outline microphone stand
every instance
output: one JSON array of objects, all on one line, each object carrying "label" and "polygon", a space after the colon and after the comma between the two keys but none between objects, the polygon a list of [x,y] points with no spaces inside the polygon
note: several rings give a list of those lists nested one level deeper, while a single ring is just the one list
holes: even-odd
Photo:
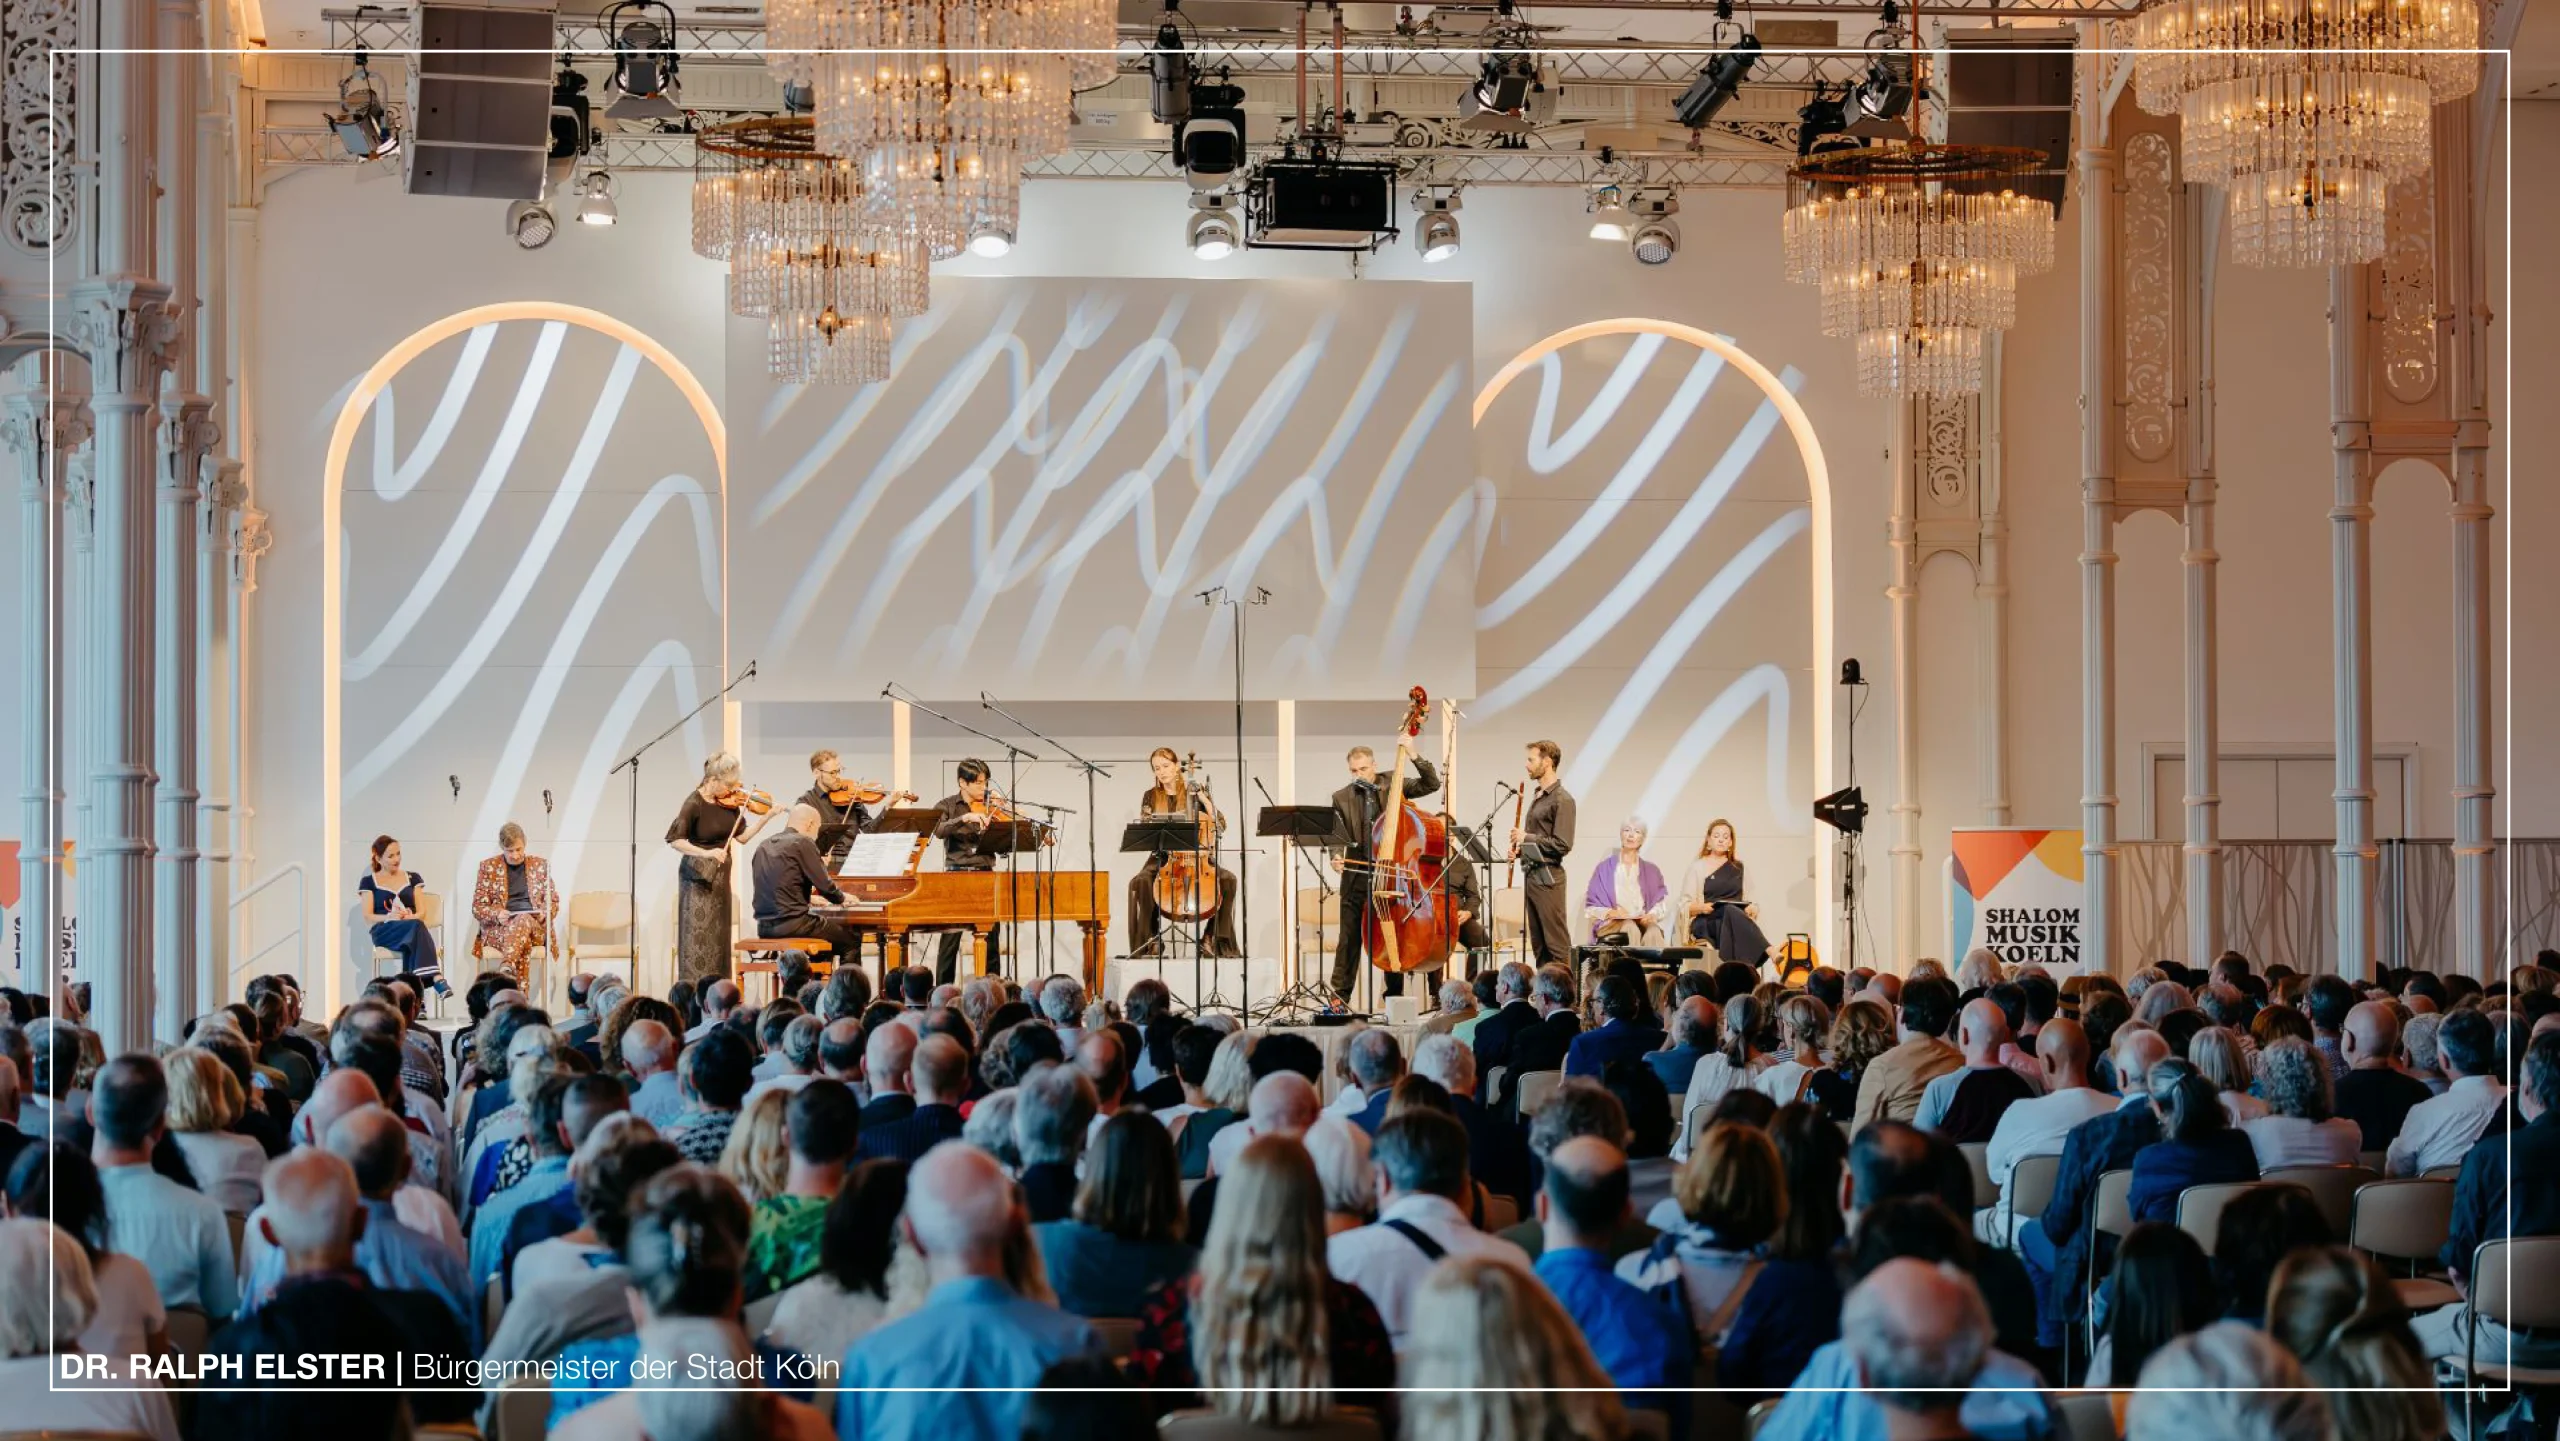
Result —
[{"label": "microphone stand", "polygon": [[638,956],[639,914],[637,902],[637,806],[641,761],[646,752],[665,740],[713,705],[722,701],[742,684],[757,677],[758,664],[752,658],[739,675],[715,694],[705,699],[651,739],[643,743],[608,773],[608,779],[627,768],[632,772],[629,790],[630,831],[627,844],[628,858],[629,937],[632,949],[634,986],[638,983]]},{"label": "microphone stand", "polygon": [[[901,689],[893,682],[883,687],[882,696],[903,701],[911,707],[1003,749],[1008,759],[1009,789],[1018,783],[1018,764],[1024,760],[1039,762],[1042,757],[1007,740],[968,724],[917,699],[911,694],[894,694]],[[1019,901],[1018,874],[1018,851],[1007,850],[1008,883],[1017,909]],[[1008,931],[1005,949],[1009,955],[1017,938]]]},{"label": "microphone stand", "polygon": [[[1087,827],[1088,833],[1088,868],[1098,876],[1103,873],[1098,861],[1098,802],[1096,792],[1097,777],[1110,775],[1108,767],[1083,757],[1059,741],[1042,733],[1027,722],[1009,712],[987,692],[982,690],[980,696],[982,707],[1003,717],[1032,737],[1057,749],[1085,775],[1088,787]],[[1051,912],[1050,923],[1054,925],[1054,887],[1048,899]],[[1092,978],[1092,984],[1099,988],[1102,978],[1098,975]]]},{"label": "microphone stand", "polygon": [[[1252,585],[1243,595],[1232,594],[1223,586],[1214,586],[1196,596],[1206,605],[1231,607],[1233,652],[1234,718],[1234,754],[1238,783],[1235,793],[1241,798],[1248,778],[1244,754],[1244,664],[1246,607],[1268,605],[1273,594],[1266,588]],[[1239,907],[1240,997],[1235,1007],[1241,1012],[1249,1003],[1251,891],[1249,863],[1250,846],[1240,844],[1238,872]],[[1195,1002],[1203,1010],[1224,1002],[1216,990],[1217,964],[1210,967],[1211,985],[1209,995]]]},{"label": "microphone stand", "polygon": [[[1265,1023],[1292,1008],[1321,1010],[1327,1002],[1325,994],[1301,976],[1293,977],[1262,1014]],[[1312,849],[1290,846],[1318,879],[1321,906],[1326,910],[1333,909],[1336,890],[1330,884],[1323,866],[1315,861]],[[1280,804],[1257,777],[1251,783],[1264,797],[1267,805],[1276,807]],[[1294,910],[1286,924],[1295,925]]]},{"label": "microphone stand", "polygon": [[[1488,858],[1496,854],[1493,842],[1497,820],[1503,802],[1517,796],[1519,787],[1507,782],[1498,782],[1499,792],[1496,801],[1479,826],[1484,838],[1484,850]],[[1489,859],[1480,878],[1480,888],[1486,898],[1486,929],[1490,940],[1493,930],[1493,900],[1494,890],[1491,886],[1491,863]],[[1522,945],[1526,945],[1526,926],[1524,913]],[[1499,956],[1498,942],[1491,954]]]}]

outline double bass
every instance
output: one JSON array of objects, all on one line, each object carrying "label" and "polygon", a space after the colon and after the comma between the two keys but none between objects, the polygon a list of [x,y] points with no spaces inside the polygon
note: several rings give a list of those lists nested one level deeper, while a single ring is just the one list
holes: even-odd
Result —
[{"label": "double bass", "polygon": [[1368,908],[1362,919],[1364,943],[1374,966],[1393,972],[1426,971],[1447,964],[1458,930],[1449,905],[1443,875],[1451,861],[1447,814],[1431,814],[1403,797],[1403,777],[1430,703],[1424,688],[1415,685],[1409,693],[1409,709],[1400,725],[1389,790],[1373,835]]}]

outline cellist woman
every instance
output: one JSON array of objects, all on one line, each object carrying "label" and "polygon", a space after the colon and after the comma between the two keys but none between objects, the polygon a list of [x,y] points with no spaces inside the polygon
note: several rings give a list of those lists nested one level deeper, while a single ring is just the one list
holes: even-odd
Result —
[{"label": "cellist woman", "polygon": [[[1226,819],[1205,791],[1193,788],[1178,755],[1171,747],[1157,747],[1149,756],[1154,782],[1142,800],[1140,820],[1161,820],[1172,816],[1204,824],[1209,845],[1226,829]],[[1173,853],[1155,851],[1129,883],[1129,954],[1148,954],[1158,939],[1164,915],[1156,885]],[[1215,863],[1213,854],[1197,857],[1204,869],[1213,870],[1218,898],[1207,943],[1207,955],[1230,959],[1241,954],[1236,933],[1237,878],[1233,872]]]}]

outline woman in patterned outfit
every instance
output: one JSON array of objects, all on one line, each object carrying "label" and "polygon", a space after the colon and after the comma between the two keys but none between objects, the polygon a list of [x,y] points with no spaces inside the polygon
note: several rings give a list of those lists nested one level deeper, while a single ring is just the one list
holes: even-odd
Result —
[{"label": "woman in patterned outfit", "polygon": [[500,854],[481,861],[475,879],[473,909],[479,930],[472,950],[475,959],[485,959],[494,951],[497,963],[523,987],[528,983],[529,951],[545,941],[550,923],[558,912],[558,900],[546,860],[528,855],[525,835],[521,827],[510,820],[499,831]]}]

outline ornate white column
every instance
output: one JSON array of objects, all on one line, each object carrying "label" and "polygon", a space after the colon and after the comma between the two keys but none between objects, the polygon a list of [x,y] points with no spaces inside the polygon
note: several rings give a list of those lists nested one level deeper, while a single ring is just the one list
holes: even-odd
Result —
[{"label": "ornate white column", "polygon": [[[199,473],[205,509],[196,533],[198,716],[195,758],[198,787],[199,898],[194,914],[199,1006],[208,1010],[233,998],[228,985],[232,839],[229,759],[234,720],[230,657],[234,640],[231,601],[233,525],[247,494],[241,466],[216,454],[207,456]],[[227,429],[231,345],[228,266],[231,110],[238,77],[236,61],[217,55],[198,113],[195,140],[199,160],[194,229],[203,278],[196,344],[198,387],[210,397],[210,416],[216,429]],[[205,14],[207,49],[220,52],[231,44],[224,7],[212,6]]]},{"label": "ornate white column", "polygon": [[[1898,974],[1919,955],[1918,885],[1921,857],[1919,841],[1918,655],[1916,619],[1920,562],[1914,476],[1925,444],[1926,427],[1920,418],[1929,401],[1917,398],[1896,404],[1892,422],[1896,471],[1893,508],[1888,529],[1892,565],[1887,590],[1892,651],[1893,731],[1895,778],[1890,811],[1894,821],[1889,853],[1889,882],[1893,921],[1890,966]],[[1889,958],[1879,957],[1861,963],[1880,964]]]},{"label": "ornate white column", "polygon": [[154,8],[149,0],[114,0],[102,8],[98,81],[99,202],[96,274],[73,289],[68,309],[90,359],[96,420],[94,650],[88,658],[102,673],[95,714],[88,717],[92,838],[83,846],[80,914],[86,972],[95,979],[94,1025],[110,1053],[149,1047],[154,1013],[153,909],[156,555],[154,408],[177,331],[169,286],[146,273],[154,261]]},{"label": "ornate white column", "polygon": [[1978,781],[1982,824],[1995,827],[2011,825],[2006,717],[2009,595],[2006,560],[2005,488],[2001,452],[2001,396],[2005,373],[2001,343],[1996,332],[1987,340],[1991,348],[1980,412],[1974,615],[1977,681],[1976,728]]},{"label": "ornate white column", "polygon": [[20,458],[21,534],[21,627],[22,823],[19,860],[22,925],[20,987],[49,989],[60,962],[63,912],[58,884],[64,791],[58,752],[61,736],[65,505],[70,453],[88,440],[90,424],[82,383],[67,375],[66,353],[48,349],[19,362],[18,371],[24,390],[9,398],[0,434]]},{"label": "ornate white column", "polygon": [[2374,474],[2371,433],[2363,376],[2367,361],[2368,334],[2362,269],[2341,267],[2331,271],[2329,308],[2333,413],[2331,436],[2335,469],[2333,504],[2330,511],[2333,582],[2333,634],[2336,839],[2335,848],[2338,973],[2353,980],[2372,974],[2374,935],[2374,883],[2377,870],[2371,754],[2371,664],[2370,531]]},{"label": "ornate white column", "polygon": [[2184,485],[2182,566],[2184,583],[2184,814],[2183,883],[2187,965],[2208,968],[2223,949],[2222,849],[2219,842],[2218,727],[2218,558],[2214,535],[2217,473],[2212,299],[2222,197],[2211,186],[2183,185],[2179,213],[2180,345],[2179,387],[2185,413],[2178,427]]},{"label": "ornate white column", "polygon": [[2079,558],[2082,582],[2082,700],[2083,960],[2090,971],[2113,974],[2116,820],[2115,767],[2115,611],[2113,529],[2116,518],[2113,388],[2109,371],[2118,354],[2116,314],[2110,293],[2115,285],[2114,238],[2118,157],[2112,149],[2092,146],[2077,150],[2082,270],[2082,336],[2083,543]]}]

